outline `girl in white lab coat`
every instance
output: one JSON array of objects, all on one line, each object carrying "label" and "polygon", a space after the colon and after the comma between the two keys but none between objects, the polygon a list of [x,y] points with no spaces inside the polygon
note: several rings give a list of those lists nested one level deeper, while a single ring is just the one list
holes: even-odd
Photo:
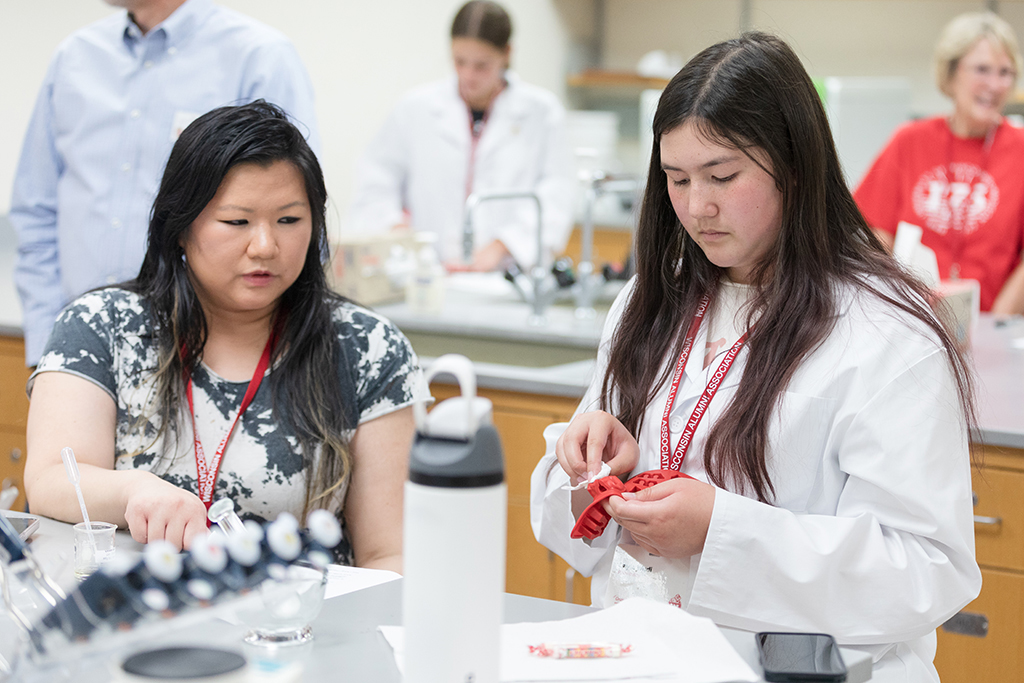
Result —
[{"label": "girl in white lab coat", "polygon": [[451,269],[496,270],[512,258],[525,268],[537,262],[537,204],[531,199],[487,201],[473,212],[474,242],[470,262],[463,259],[463,226],[465,202],[471,193],[502,191],[534,192],[539,196],[543,225],[543,256],[546,261],[564,248],[571,226],[575,183],[566,139],[564,109],[552,93],[521,81],[509,72],[511,19],[497,3],[474,0],[461,7],[452,24],[452,57],[457,77],[418,87],[403,98],[367,150],[357,171],[357,185],[348,228],[355,234],[375,233],[400,225],[439,235],[438,252]]},{"label": "girl in white lab coat", "polygon": [[[596,375],[572,422],[546,429],[549,450],[532,475],[532,524],[539,540],[593,579],[593,602],[603,606],[636,594],[663,600],[736,629],[829,632],[843,645],[864,648],[875,658],[874,681],[934,681],[935,628],[978,594],[981,580],[974,553],[968,437],[973,418],[971,379],[964,357],[928,305],[928,291],[896,266],[862,218],[846,187],[823,108],[798,58],[784,42],[765,34],[753,33],[703,50],[670,82],[657,107],[649,180],[637,234],[637,276],[614,304],[600,348]],[[622,479],[649,470],[676,469],[689,476],[605,501],[610,525],[593,541],[571,540],[570,531],[590,495],[563,487],[595,476],[603,463]]]}]

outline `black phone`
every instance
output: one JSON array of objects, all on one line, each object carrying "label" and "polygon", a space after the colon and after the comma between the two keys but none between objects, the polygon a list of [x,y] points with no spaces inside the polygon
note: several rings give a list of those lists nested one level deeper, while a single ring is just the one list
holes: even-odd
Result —
[{"label": "black phone", "polygon": [[839,683],[847,680],[847,670],[840,653],[839,648],[833,637],[827,634],[803,633],[761,632],[755,636],[765,681],[776,683]]}]

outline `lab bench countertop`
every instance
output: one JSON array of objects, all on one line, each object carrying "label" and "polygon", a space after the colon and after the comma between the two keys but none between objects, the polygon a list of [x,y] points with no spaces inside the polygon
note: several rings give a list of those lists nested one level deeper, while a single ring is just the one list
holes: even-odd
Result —
[{"label": "lab bench countertop", "polygon": [[[150,619],[134,631],[113,635],[89,648],[81,643],[69,644],[68,651],[38,665],[22,664],[16,679],[36,683],[108,681],[119,675],[118,663],[131,652],[158,647],[199,645],[241,651],[252,662],[274,662],[281,665],[291,664],[303,680],[350,680],[400,683],[401,677],[391,650],[377,630],[380,625],[402,625],[402,581],[394,581],[325,600],[323,608],[312,624],[315,638],[312,644],[282,649],[263,649],[241,643],[246,629],[234,619],[222,620],[230,607],[196,610],[171,620]],[[43,568],[68,592],[76,587],[69,562],[72,543],[71,526],[63,523],[43,518],[30,546]],[[589,607],[517,595],[505,594],[504,623],[535,622],[578,617],[591,611]],[[761,675],[753,633],[724,628],[722,634],[754,671]],[[849,670],[848,683],[863,683],[871,678],[871,657],[864,652],[842,648],[842,655]],[[8,661],[15,660],[16,632],[13,622],[0,614],[0,652]],[[128,559],[135,559],[140,548],[125,532],[118,532],[117,549]]]},{"label": "lab bench countertop", "polygon": [[575,398],[580,398],[589,384],[609,302],[621,285],[607,284],[593,317],[577,317],[572,300],[567,298],[547,307],[541,325],[531,318],[532,308],[522,301],[511,285],[496,274],[460,274],[447,278],[443,305],[438,313],[421,313],[402,303],[374,306],[376,311],[388,318],[408,336],[426,368],[442,353],[462,353],[474,360],[479,387]]},{"label": "lab bench countertop", "polygon": [[[530,307],[521,301],[510,285],[494,275],[450,278],[441,312],[437,315],[418,314],[404,304],[379,305],[374,309],[389,318],[417,344],[417,338],[444,352],[460,350],[459,344],[472,339],[489,354],[475,359],[480,387],[528,393],[580,398],[589,384],[608,305],[616,290],[612,284],[602,294],[595,318],[577,319],[570,299],[547,308],[545,325],[530,325]],[[978,375],[978,440],[992,446],[1024,448],[1024,318],[1014,318],[1002,323],[983,313],[972,338],[973,356]],[[22,337],[22,313],[13,280],[16,251],[13,231],[5,216],[0,218],[0,336]],[[426,365],[438,354],[417,350]],[[557,357],[554,362],[544,362],[547,356]]]},{"label": "lab bench countertop", "polygon": [[466,273],[447,276],[445,284],[445,294],[441,310],[436,313],[419,313],[404,303],[375,306],[376,311],[387,317],[405,332],[418,332],[499,339],[503,341],[539,344],[553,344],[596,351],[601,336],[608,298],[606,294],[594,317],[581,319],[577,317],[570,298],[559,299],[556,303],[545,308],[543,323],[537,324],[531,321],[532,308],[519,297],[514,288],[497,273]]},{"label": "lab bench countertop", "polygon": [[1014,317],[1001,322],[988,314],[983,314],[972,336],[972,355],[977,375],[976,391],[978,415],[978,433],[975,440],[989,446],[1024,449],[1024,317]]}]

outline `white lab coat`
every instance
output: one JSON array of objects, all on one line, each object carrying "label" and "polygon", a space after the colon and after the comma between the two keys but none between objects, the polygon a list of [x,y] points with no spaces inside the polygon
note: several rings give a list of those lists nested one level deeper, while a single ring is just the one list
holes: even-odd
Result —
[{"label": "white lab coat", "polygon": [[[874,681],[938,681],[934,668],[935,628],[979,594],[982,579],[975,559],[968,443],[950,366],[934,335],[869,294],[847,291],[841,296],[843,313],[829,337],[798,367],[770,426],[768,466],[777,493],[774,506],[719,488],[703,553],[684,560],[651,559],[669,566],[670,581],[682,587],[679,603],[691,613],[712,618],[718,624],[752,631],[788,630],[832,633],[841,644],[869,650],[875,660]],[[593,574],[592,595],[595,604],[604,607],[616,542],[633,545],[615,522],[589,545],[568,535],[574,522],[568,493],[560,488],[568,480],[553,454],[554,444],[566,424],[547,428],[548,451],[533,472],[531,519],[536,538],[586,576]],[[707,482],[702,453],[709,428],[728,406],[743,373],[748,351],[741,351],[699,427],[681,471]],[[667,398],[667,385],[650,405],[639,437],[640,459],[635,473],[660,468],[659,429]],[[687,419],[720,358],[701,370],[702,353],[692,353],[671,416]],[[595,376],[576,414],[597,409],[600,385],[607,364],[609,340],[632,286],[625,288],[611,311],[599,351]],[[693,346],[704,349],[706,324]],[[673,448],[680,433],[672,429]]]},{"label": "white lab coat", "polygon": [[[407,211],[414,230],[434,232],[439,236],[439,252],[443,260],[462,259],[463,216],[471,154],[470,116],[465,102],[459,97],[455,76],[446,80],[417,87],[401,100],[367,150],[357,169],[355,198],[347,229],[354,234],[379,233],[404,220]],[[507,87],[496,97],[476,148],[471,191],[534,190],[540,195],[543,212],[545,259],[563,250],[571,228],[576,183],[566,136],[564,109],[552,93],[524,82],[507,72]],[[483,247],[495,239],[501,240],[522,267],[536,263],[536,208],[532,200],[504,200],[484,203],[474,211],[475,249]]]}]

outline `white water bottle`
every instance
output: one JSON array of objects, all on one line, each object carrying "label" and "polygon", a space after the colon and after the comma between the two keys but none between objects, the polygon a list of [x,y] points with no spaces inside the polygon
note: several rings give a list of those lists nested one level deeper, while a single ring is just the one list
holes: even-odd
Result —
[{"label": "white water bottle", "polygon": [[403,618],[405,629],[404,683],[498,683],[499,677],[500,637],[505,581],[507,495],[502,451],[498,435],[491,422],[491,401],[477,396],[472,362],[462,356],[452,354],[439,357],[428,371],[427,380],[445,371],[456,376],[463,395],[439,403],[428,416],[422,404],[415,405],[417,433],[410,453],[409,478],[405,486]]}]

